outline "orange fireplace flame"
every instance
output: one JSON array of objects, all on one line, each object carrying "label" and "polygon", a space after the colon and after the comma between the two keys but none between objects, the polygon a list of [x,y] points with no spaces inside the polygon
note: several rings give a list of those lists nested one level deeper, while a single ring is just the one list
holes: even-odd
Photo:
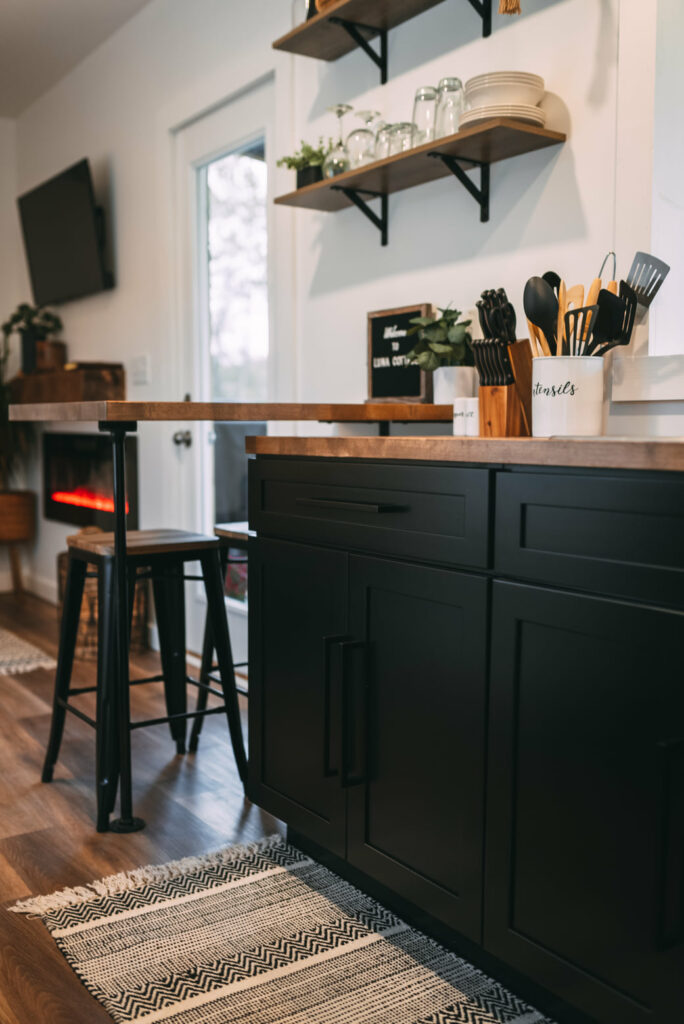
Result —
[{"label": "orange fireplace flame", "polygon": [[[57,491],[50,493],[51,500],[58,503],[112,513],[115,511],[113,497],[103,495],[84,487],[79,487],[72,491]],[[128,499],[126,501],[126,514],[130,512]]]}]

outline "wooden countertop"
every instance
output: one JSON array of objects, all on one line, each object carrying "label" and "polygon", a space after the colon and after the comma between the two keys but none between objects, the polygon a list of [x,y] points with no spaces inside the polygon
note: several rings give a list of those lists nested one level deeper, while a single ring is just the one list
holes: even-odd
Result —
[{"label": "wooden countertop", "polygon": [[449,437],[324,437],[319,438],[262,436],[246,438],[246,451],[251,454],[309,457],[402,460],[553,466],[668,471],[684,471],[684,438],[659,439],[597,438],[560,439],[506,438],[496,439]]},{"label": "wooden countertop", "polygon": [[102,400],[98,401],[63,403],[31,403],[10,405],[10,420],[43,422],[58,421],[81,422],[187,421],[247,422],[276,421],[363,422],[452,422],[453,407],[418,403],[359,403],[353,404],[305,403],[171,402]]}]

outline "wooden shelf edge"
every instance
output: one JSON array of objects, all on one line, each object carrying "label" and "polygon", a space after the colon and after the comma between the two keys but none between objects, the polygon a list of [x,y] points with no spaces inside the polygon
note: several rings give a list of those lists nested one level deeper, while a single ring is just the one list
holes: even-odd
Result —
[{"label": "wooden shelf edge", "polygon": [[[456,156],[466,165],[476,166],[475,158],[458,152],[460,146],[471,141],[476,142],[492,135],[500,129],[515,133],[518,138],[527,137],[536,143],[528,148],[495,156],[487,162],[494,163],[540,149],[562,144],[568,139],[566,134],[520,121],[504,118],[494,118],[479,125],[468,127],[453,135],[374,162],[357,169],[353,169],[331,179],[326,179],[279,196],[273,200],[276,204],[335,212],[353,204],[342,192],[337,192],[335,204],[317,205],[316,198],[324,195],[328,197],[334,186],[363,190],[374,176],[399,167],[417,164],[430,152],[442,152]],[[388,189],[389,193],[440,179],[447,173],[439,161],[434,160],[434,171],[418,182]],[[544,140],[540,146],[539,140]]]}]

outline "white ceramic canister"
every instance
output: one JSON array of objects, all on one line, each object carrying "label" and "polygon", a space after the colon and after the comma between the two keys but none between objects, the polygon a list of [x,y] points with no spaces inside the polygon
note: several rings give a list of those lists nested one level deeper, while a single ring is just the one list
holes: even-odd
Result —
[{"label": "white ceramic canister", "polygon": [[453,432],[455,436],[462,436],[475,437],[479,436],[479,401],[478,397],[467,397],[463,398],[456,398],[453,402],[454,413],[453,424]]},{"label": "white ceramic canister", "polygon": [[477,373],[475,367],[467,366],[443,366],[433,371],[433,403],[439,405],[443,404],[450,405],[458,398],[465,398],[474,397],[477,392]]},{"label": "white ceramic canister", "polygon": [[604,386],[603,381],[604,362],[603,357],[589,356],[553,356],[549,357],[535,357],[532,361],[532,433],[534,437],[565,436],[600,436],[602,431]]}]

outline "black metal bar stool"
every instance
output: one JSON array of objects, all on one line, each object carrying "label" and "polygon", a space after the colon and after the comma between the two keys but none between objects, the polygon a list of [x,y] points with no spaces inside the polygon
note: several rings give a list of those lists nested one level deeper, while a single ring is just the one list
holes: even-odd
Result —
[{"label": "black metal bar stool", "polygon": [[[163,717],[131,722],[128,696],[115,693],[116,681],[119,677],[115,636],[117,609],[114,605],[114,534],[81,534],[68,538],[69,557],[55,686],[51,732],[42,776],[43,782],[50,782],[59,752],[67,710],[88,723],[96,730],[97,831],[107,831],[120,777],[122,800],[126,796],[131,807],[131,765],[119,762],[119,732],[167,722],[179,753],[185,753],[186,720],[193,718],[200,720],[204,715],[225,712],[240,779],[246,783],[247,763],[239,714],[233,660],[223,593],[222,564],[227,555],[228,540],[176,530],[131,531],[127,535],[126,568],[130,610],[136,581],[151,579],[161,648],[162,674],[131,682],[131,686],[163,680],[167,714]],[[219,679],[194,679],[186,674],[184,582],[187,578],[203,580],[207,601],[207,618],[218,660]],[[70,685],[82,593],[89,565],[94,565],[98,583],[98,643],[97,686],[72,689]],[[92,718],[69,702],[69,698],[85,692],[96,692],[96,718]],[[187,712],[186,685],[189,681],[205,695],[204,705],[193,712]],[[201,576],[186,576],[184,570],[185,562],[200,561]],[[208,709],[205,700],[209,692],[223,698],[222,705]],[[221,691],[212,688],[211,682],[219,683]]]},{"label": "black metal bar stool", "polygon": [[[246,562],[249,542],[249,538],[255,536],[254,531],[250,531],[247,522],[218,523],[214,529],[215,536],[226,542],[221,551],[222,565],[222,577],[225,581],[227,566],[231,564],[240,564]],[[205,624],[199,682],[203,684],[198,690],[197,711],[201,712],[206,709],[210,684],[217,681],[214,674],[220,668],[213,660],[215,648],[209,615]],[[190,752],[196,752],[203,723],[203,715],[199,714],[193,724],[189,746]],[[230,557],[229,553],[232,548],[244,553],[244,557],[235,559]],[[247,697],[249,692],[243,687],[236,686],[236,692],[241,695]],[[247,662],[235,663],[234,668],[247,667]]]}]

